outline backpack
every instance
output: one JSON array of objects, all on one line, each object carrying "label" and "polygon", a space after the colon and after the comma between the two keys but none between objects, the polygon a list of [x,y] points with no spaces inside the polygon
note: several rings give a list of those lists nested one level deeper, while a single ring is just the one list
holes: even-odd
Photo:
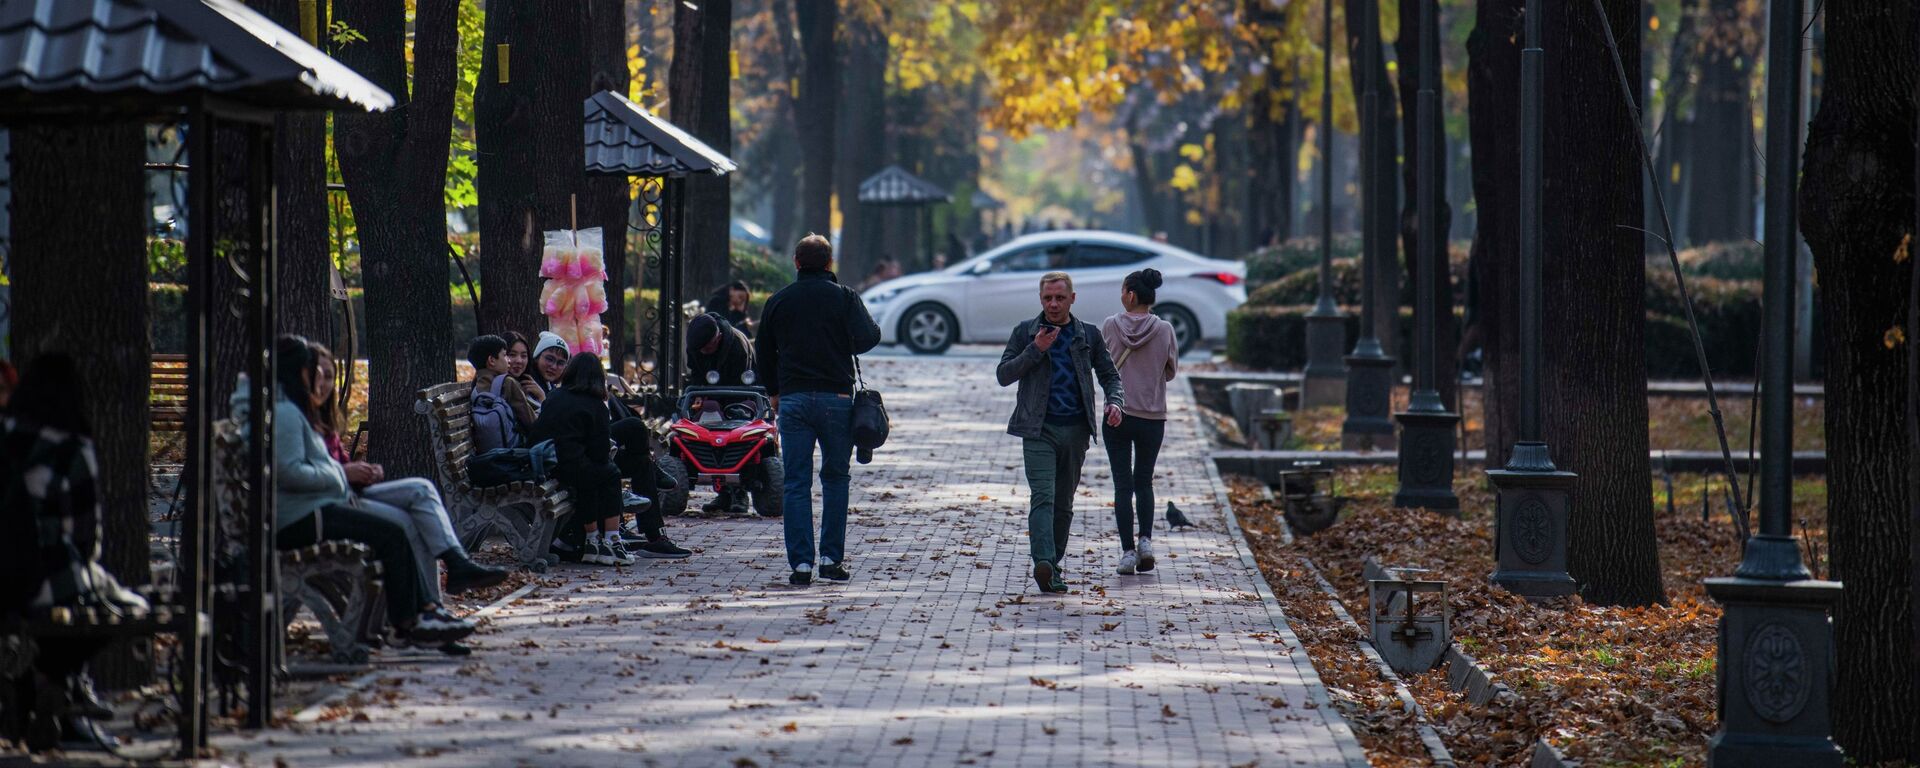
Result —
[{"label": "backpack", "polygon": [[484,391],[476,388],[471,397],[470,412],[473,438],[477,452],[484,453],[499,449],[517,449],[522,447],[524,442],[513,410],[501,393],[502,386],[510,377],[498,374],[493,380],[489,390]]},{"label": "backpack", "polygon": [[547,440],[527,448],[500,448],[488,450],[468,458],[468,481],[475,487],[490,487],[525,481],[544,482],[557,462],[557,451],[552,441]]}]

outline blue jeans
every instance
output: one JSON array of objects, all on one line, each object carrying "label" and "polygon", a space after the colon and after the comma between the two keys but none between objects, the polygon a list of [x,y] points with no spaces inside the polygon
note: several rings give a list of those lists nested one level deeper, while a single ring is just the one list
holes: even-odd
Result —
[{"label": "blue jeans", "polygon": [[781,395],[778,419],[784,468],[783,508],[785,541],[790,568],[815,562],[812,494],[815,445],[820,445],[821,512],[818,556],[834,563],[843,563],[853,445],[851,433],[851,396],[845,394],[797,392]]}]

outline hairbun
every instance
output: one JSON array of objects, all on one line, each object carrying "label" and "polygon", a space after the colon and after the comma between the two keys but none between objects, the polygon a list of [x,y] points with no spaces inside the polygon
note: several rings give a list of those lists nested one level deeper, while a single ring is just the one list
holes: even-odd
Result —
[{"label": "hairbun", "polygon": [[1163,285],[1163,279],[1162,275],[1158,270],[1150,268],[1142,269],[1142,279],[1148,288],[1155,289]]}]

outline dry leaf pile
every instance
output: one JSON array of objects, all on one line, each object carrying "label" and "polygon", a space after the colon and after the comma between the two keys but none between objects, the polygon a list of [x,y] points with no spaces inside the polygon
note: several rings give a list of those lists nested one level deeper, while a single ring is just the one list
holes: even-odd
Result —
[{"label": "dry leaf pile", "polygon": [[[1234,479],[1234,505],[1263,569],[1330,686],[1346,690],[1367,690],[1356,678],[1372,677],[1351,644],[1359,629],[1331,630],[1317,623],[1313,597],[1321,594],[1300,563],[1303,554],[1321,568],[1351,614],[1363,621],[1368,607],[1362,565],[1369,556],[1386,565],[1429,568],[1426,578],[1447,580],[1455,640],[1519,695],[1516,706],[1476,706],[1448,690],[1444,670],[1410,677],[1407,683],[1436,724],[1455,759],[1466,766],[1524,764],[1533,740],[1544,737],[1573,759],[1595,764],[1700,764],[1717,721],[1714,686],[1716,626],[1721,609],[1706,596],[1700,580],[1733,572],[1741,551],[1724,511],[1704,522],[1699,515],[1702,480],[1696,476],[1676,481],[1676,514],[1665,513],[1665,491],[1656,486],[1656,525],[1668,604],[1639,607],[1599,607],[1571,597],[1554,604],[1532,604],[1491,585],[1493,498],[1478,478],[1465,475],[1456,488],[1467,511],[1463,519],[1390,507],[1393,468],[1343,469],[1339,486],[1359,495],[1337,526],[1288,547],[1280,539],[1281,510],[1264,500],[1254,481]],[[1796,487],[1796,522],[1812,531],[1825,529],[1819,481],[1802,480]],[[1349,715],[1357,730],[1366,731],[1368,719]]]}]

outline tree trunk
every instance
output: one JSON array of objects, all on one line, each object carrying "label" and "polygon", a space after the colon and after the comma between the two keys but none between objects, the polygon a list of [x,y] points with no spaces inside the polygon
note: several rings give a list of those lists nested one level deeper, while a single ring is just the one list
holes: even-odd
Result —
[{"label": "tree trunk", "polygon": [[[1386,79],[1385,47],[1376,29],[1373,41],[1379,45],[1370,51],[1364,50],[1358,29],[1349,25],[1347,35],[1350,61],[1355,61],[1379,78],[1377,107],[1373,127],[1380,142],[1378,155],[1373,166],[1360,166],[1362,195],[1370,195],[1375,184],[1391,192],[1386,198],[1388,210],[1375,217],[1375,240],[1380,258],[1369,266],[1375,278],[1373,311],[1377,336],[1386,355],[1396,355],[1399,341],[1400,267],[1398,243],[1399,224],[1395,212],[1399,197],[1398,150],[1399,125],[1392,86]],[[1346,0],[1346,19],[1362,19],[1368,14],[1364,5],[1376,0]],[[1365,83],[1358,77],[1352,79],[1356,104],[1362,101]],[[1292,147],[1288,147],[1288,170],[1291,174]],[[1289,114],[1289,122],[1297,121],[1297,115]],[[1291,208],[1290,196],[1285,203]]]},{"label": "tree trunk", "polygon": [[[276,193],[277,289],[274,299],[279,331],[294,333],[335,346],[331,288],[332,243],[328,224],[325,156],[326,116],[320,113],[281,113],[275,120],[274,184]],[[255,0],[254,5],[277,24],[296,32],[302,29],[297,0]],[[317,3],[316,30],[326,29],[326,3]]]},{"label": "tree trunk", "polygon": [[[1424,268],[1417,255],[1418,228],[1415,169],[1419,166],[1417,100],[1420,70],[1419,2],[1401,2],[1399,6],[1400,34],[1396,42],[1400,106],[1403,116],[1403,183],[1406,190],[1399,230],[1405,261],[1406,285],[1418,286],[1418,270]],[[1452,410],[1457,388],[1457,363],[1454,352],[1457,345],[1457,325],[1453,312],[1453,286],[1450,270],[1443,264],[1435,275],[1433,303],[1436,312],[1434,381],[1441,398]],[[1434,165],[1439,176],[1433,186],[1438,221],[1441,230],[1438,234],[1442,262],[1447,261],[1450,250],[1449,227],[1452,216],[1446,193],[1447,144],[1445,140],[1444,88],[1436,100],[1441,116],[1436,122],[1434,144],[1442,160]],[[1410,372],[1420,362],[1412,359],[1413,350],[1406,350],[1400,361]],[[1448,39],[1445,29],[1446,12],[1443,7],[1437,20],[1441,41]],[[1384,341],[1394,326],[1389,325],[1380,329]]]},{"label": "tree trunk", "polygon": [[1479,216],[1471,256],[1478,282],[1478,310],[1476,319],[1485,356],[1484,421],[1486,468],[1505,467],[1512,443],[1519,438],[1520,368],[1518,280],[1519,265],[1520,159],[1520,51],[1524,44],[1523,0],[1478,0],[1475,29],[1469,37],[1468,114],[1472,151],[1472,179]]},{"label": "tree trunk", "polygon": [[1915,186],[1913,149],[1916,67],[1910,5],[1859,3],[1827,6],[1826,78],[1819,109],[1809,128],[1800,198],[1804,236],[1815,257],[1821,283],[1828,389],[1824,424],[1830,462],[1827,491],[1831,577],[1846,584],[1835,618],[1837,679],[1832,701],[1835,738],[1851,760],[1863,764],[1919,757],[1920,735],[1912,726],[1920,714],[1920,691],[1898,683],[1913,675],[1911,570],[1908,471],[1911,449],[1901,420],[1888,413],[1907,387],[1906,355],[1887,335],[1907,313],[1910,260],[1893,257],[1913,228]]},{"label": "tree trunk", "polygon": [[[838,2],[799,2],[796,7],[796,17],[804,60],[796,119],[803,160],[800,231],[831,236],[834,189],[836,116],[841,86],[840,63],[834,37],[838,21]],[[848,35],[851,46],[855,24],[850,18]],[[776,244],[783,250],[791,250],[793,243]],[[843,211],[852,207],[852,200],[843,200]]]},{"label": "tree trunk", "polygon": [[[581,208],[582,227],[598,226],[602,229],[608,305],[601,318],[610,335],[610,356],[613,371],[623,374],[629,348],[636,340],[629,338],[623,298],[627,286],[626,263],[627,216],[630,203],[628,178],[613,176],[592,176],[585,179],[585,194]],[[625,53],[626,36],[624,0],[591,0],[587,7],[587,24],[586,28],[589,95],[603,90],[625,95],[630,82]],[[583,110],[576,105],[575,114],[583,114]]]},{"label": "tree trunk", "polygon": [[1287,236],[1290,222],[1286,204],[1290,183],[1288,175],[1291,168],[1286,121],[1293,109],[1291,102],[1277,98],[1274,93],[1273,70],[1269,69],[1261,80],[1262,86],[1250,100],[1246,118],[1248,125],[1248,216],[1246,222],[1246,235],[1257,249]]},{"label": "tree trunk", "polygon": [[773,0],[770,4],[773,32],[781,59],[781,83],[774,88],[780,92],[777,115],[781,128],[767,140],[772,142],[773,167],[771,184],[772,214],[769,226],[770,243],[777,253],[789,248],[799,239],[800,169],[802,157],[797,145],[799,105],[793,88],[803,74],[804,60],[793,39],[795,24],[791,0]]},{"label": "tree trunk", "polygon": [[[542,42],[535,26],[541,10],[529,2],[492,3],[485,18],[481,68],[474,92],[474,106],[479,238],[479,331],[487,334],[515,330],[530,336],[549,327],[538,302],[542,283],[538,276],[543,240],[534,212],[536,187],[533,92],[543,84],[537,66]],[[500,81],[504,62],[508,82]]]},{"label": "tree trunk", "polygon": [[371,455],[391,476],[432,476],[426,423],[411,410],[418,389],[452,380],[454,371],[447,349],[451,321],[443,196],[456,83],[457,3],[452,0],[419,0],[413,26],[412,89],[408,79],[406,7],[381,0],[335,0],[336,17],[368,38],[340,48],[339,61],[394,95],[406,107],[375,114],[336,114],[336,147],[359,228],[369,354]]},{"label": "tree trunk", "polygon": [[1686,182],[1691,187],[1688,238],[1693,243],[1751,240],[1755,234],[1754,171],[1754,140],[1749,88],[1753,50],[1745,42],[1751,33],[1743,28],[1737,0],[1707,0],[1707,33],[1699,63],[1699,85],[1691,134],[1711,138],[1693,147]]},{"label": "tree trunk", "polygon": [[[827,157],[837,165],[830,176],[831,188],[837,190],[842,226],[836,249],[841,279],[858,284],[885,255],[884,210],[858,203],[859,183],[883,168],[889,160],[886,152],[888,113],[885,77],[889,53],[886,37],[859,13],[849,13],[845,19],[839,50],[844,59],[838,60],[830,82],[839,83],[841,94],[835,95],[838,135],[825,137],[823,145],[835,148]],[[811,135],[801,133],[806,164],[815,162]],[[816,4],[801,2],[802,40],[806,45],[806,6]],[[803,227],[811,229],[813,213],[803,213]],[[801,109],[811,109],[803,84]],[[809,48],[806,69],[811,72],[813,56]],[[803,127],[808,117],[804,111],[800,118]],[[825,228],[811,230],[826,234]],[[803,190],[803,197],[815,193]],[[905,254],[891,254],[904,260]],[[803,208],[813,201],[803,200]],[[811,165],[806,172],[811,179]]]},{"label": "tree trunk", "polygon": [[[681,2],[674,6],[674,55],[669,71],[670,112],[677,125],[722,154],[733,154],[730,118],[732,0],[703,0],[699,4]],[[732,211],[730,176],[695,175],[686,180],[686,223],[684,238],[686,300],[701,299],[727,282],[730,274],[730,226]]]},{"label": "tree trunk", "polygon": [[[1569,535],[1569,568],[1587,602],[1603,605],[1646,605],[1664,600],[1650,497],[1644,329],[1645,283],[1643,235],[1635,229],[1642,220],[1642,173],[1634,132],[1639,129],[1625,105],[1598,16],[1585,4],[1555,8],[1543,20],[1543,34],[1553,47],[1545,58],[1544,151],[1544,232],[1543,306],[1562,310],[1545,312],[1543,378],[1543,424],[1557,464],[1577,473]],[[1639,78],[1639,3],[1635,0],[1607,0],[1606,7],[1629,79]]]},{"label": "tree trunk", "polygon": [[[103,509],[102,565],[129,586],[149,583],[147,484],[150,355],[144,201],[144,132],[138,123],[25,126],[12,130],[12,294],[11,349],[30,377],[32,359],[43,352],[60,352],[72,356],[88,389],[86,418],[93,429]],[[122,649],[101,655],[92,668],[105,687],[123,689],[147,683],[151,666]],[[224,403],[224,389],[209,402]]]},{"label": "tree trunk", "polygon": [[1216,185],[1215,204],[1216,208],[1208,218],[1209,238],[1212,251],[1208,255],[1218,258],[1239,259],[1250,250],[1244,223],[1248,185],[1245,173],[1237,171],[1248,167],[1246,123],[1240,114],[1218,116],[1212,125],[1213,151],[1208,159],[1212,165],[1210,182]]},{"label": "tree trunk", "polygon": [[[1692,97],[1691,77],[1692,65],[1698,45],[1697,34],[1697,15],[1703,12],[1705,0],[1700,0],[1701,8],[1690,8],[1686,2],[1682,3],[1672,43],[1666,78],[1661,81],[1664,89],[1662,117],[1654,133],[1656,184],[1660,185],[1674,232],[1676,248],[1687,247],[1684,213],[1686,166],[1691,160],[1692,117],[1690,109]],[[1658,212],[1654,212],[1654,224],[1658,225]],[[1649,228],[1658,233],[1659,228]]]}]

